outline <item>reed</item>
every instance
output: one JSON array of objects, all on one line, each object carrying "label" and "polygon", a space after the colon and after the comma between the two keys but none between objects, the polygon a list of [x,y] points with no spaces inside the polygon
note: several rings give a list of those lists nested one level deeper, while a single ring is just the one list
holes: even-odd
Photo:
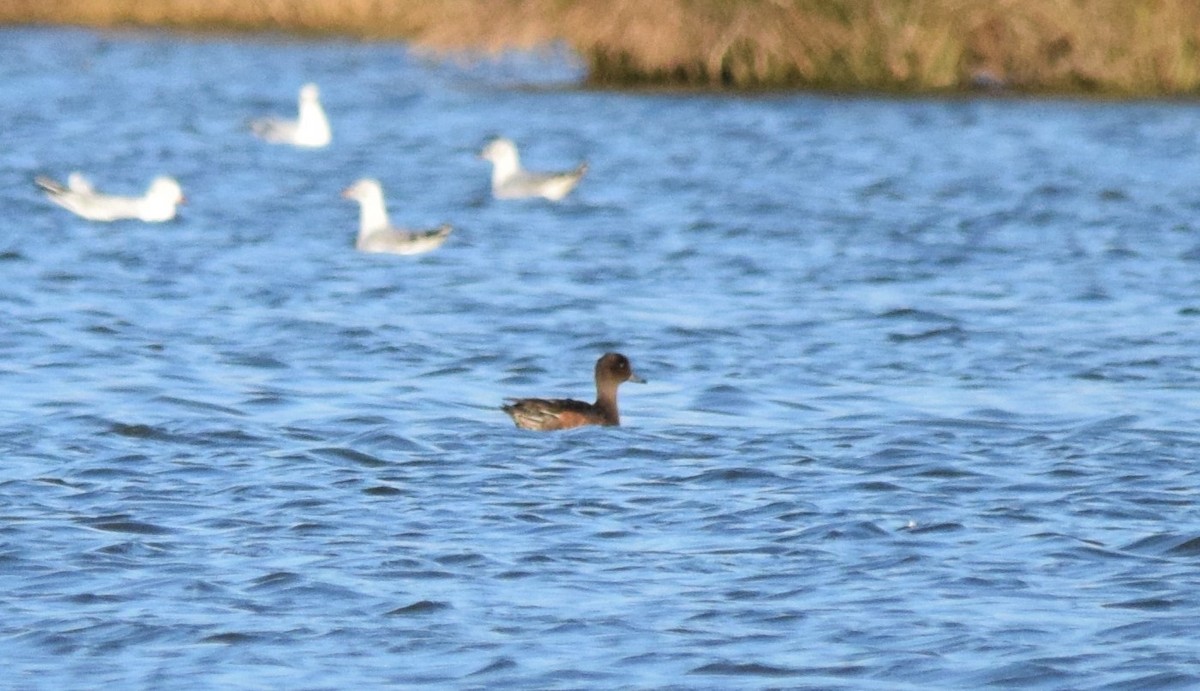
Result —
[{"label": "reed", "polygon": [[62,23],[101,26],[137,25],[195,29],[278,30],[309,34],[343,34],[368,39],[404,39],[435,50],[491,51],[561,42],[575,50],[587,63],[590,82],[601,85],[682,85],[757,88],[794,87],[915,92],[950,91],[999,84],[1018,91],[1142,96],[1200,94],[1200,3],[1195,0],[625,0],[0,0],[0,23]]}]

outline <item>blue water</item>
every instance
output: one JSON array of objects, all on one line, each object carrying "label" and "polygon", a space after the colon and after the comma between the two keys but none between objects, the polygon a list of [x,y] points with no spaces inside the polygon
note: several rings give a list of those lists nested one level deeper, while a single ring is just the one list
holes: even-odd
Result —
[{"label": "blue water", "polygon": [[[575,69],[552,54],[477,64],[432,60],[395,45],[28,29],[0,31],[0,656],[7,688],[351,688],[434,684],[458,688],[1177,688],[1200,686],[1200,111],[1198,104],[596,92],[571,87]],[[622,387],[623,427],[540,434],[517,430],[497,407],[505,396],[591,397],[591,366],[604,350],[624,351],[649,384]],[[90,224],[46,202],[31,179],[77,168],[110,191],[136,193],[159,172],[177,176],[191,201],[171,224]],[[351,249],[358,211],[337,193],[364,174],[382,179],[397,224],[457,226],[445,247],[423,257],[366,256]],[[592,167],[580,188],[562,204],[491,201],[479,147],[495,133],[517,139],[531,168]],[[319,82],[336,137],[329,150],[301,151],[256,142],[244,126],[253,116],[292,112],[299,84]]]}]

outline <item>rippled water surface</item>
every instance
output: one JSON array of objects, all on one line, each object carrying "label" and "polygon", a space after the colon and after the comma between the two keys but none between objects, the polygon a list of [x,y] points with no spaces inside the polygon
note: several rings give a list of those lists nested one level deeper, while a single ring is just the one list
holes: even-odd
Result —
[{"label": "rippled water surface", "polygon": [[[568,86],[571,67],[533,56],[474,66],[431,61],[397,46],[7,29],[0,40],[0,512],[0,652],[6,684],[20,687],[343,688],[436,684],[465,688],[1174,688],[1200,685],[1200,153],[1200,107],[1192,103],[1115,104],[1044,100],[900,100],[802,95],[725,96],[582,91]],[[622,387],[623,427],[540,434],[517,430],[497,407],[504,396],[591,397],[591,365],[604,350],[624,351],[649,384]],[[111,191],[137,192],[158,172],[178,176],[190,202],[171,224],[89,224],[46,202],[31,179],[77,168]],[[351,248],[358,212],[338,192],[365,174],[382,179],[396,223],[457,227],[441,251],[420,257],[364,256]],[[477,149],[500,132],[519,141],[530,168],[592,167],[577,193],[561,203],[492,201]],[[299,84],[319,82],[336,137],[328,150],[300,151],[254,141],[245,125],[252,116],[293,111]]]}]

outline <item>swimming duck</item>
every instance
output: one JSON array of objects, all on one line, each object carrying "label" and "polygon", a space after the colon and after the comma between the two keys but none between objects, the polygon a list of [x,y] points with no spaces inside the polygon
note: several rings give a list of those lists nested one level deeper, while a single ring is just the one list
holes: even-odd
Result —
[{"label": "swimming duck", "polygon": [[142,196],[138,197],[106,195],[97,192],[88,179],[78,172],[72,172],[68,178],[66,186],[51,178],[44,176],[35,177],[35,182],[52,202],[88,220],[107,222],[129,219],[135,219],[147,222],[163,222],[175,218],[177,206],[187,201],[177,180],[167,176],[156,177]]},{"label": "swimming duck", "polygon": [[595,364],[595,378],[597,393],[596,403],[591,403],[570,399],[508,399],[501,409],[511,416],[517,427],[532,430],[546,431],[564,429],[587,425],[616,426],[620,424],[617,402],[617,390],[619,385],[626,381],[641,383],[646,382],[633,372],[628,358],[622,354],[610,352],[601,356]]},{"label": "swimming duck", "polygon": [[302,86],[299,92],[298,107],[298,120],[293,120],[271,117],[256,119],[250,123],[251,131],[264,140],[273,143],[283,143],[306,148],[319,148],[327,146],[331,141],[331,131],[328,119],[320,102],[320,95],[317,85],[309,83]]},{"label": "swimming duck", "polygon": [[498,199],[512,199],[542,197],[552,201],[559,201],[574,189],[588,169],[588,164],[584,162],[571,172],[539,173],[522,170],[516,145],[511,140],[504,138],[493,139],[480,153],[479,157],[493,164],[491,183],[493,196]]},{"label": "swimming duck", "polygon": [[415,231],[397,229],[390,226],[381,185],[377,180],[365,178],[359,180],[342,192],[343,197],[358,201],[360,208],[360,221],[356,244],[357,249],[365,252],[388,253],[407,255],[420,254],[437,248],[443,244],[452,231],[452,227],[445,224],[433,230]]}]

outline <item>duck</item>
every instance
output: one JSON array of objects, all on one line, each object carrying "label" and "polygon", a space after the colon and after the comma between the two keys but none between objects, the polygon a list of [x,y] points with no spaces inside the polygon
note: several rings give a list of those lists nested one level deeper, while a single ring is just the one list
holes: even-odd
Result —
[{"label": "duck", "polygon": [[516,199],[541,197],[551,201],[559,201],[569,194],[578,184],[588,169],[588,162],[583,162],[572,171],[543,173],[527,171],[522,169],[517,148],[514,142],[506,138],[501,137],[492,140],[479,154],[480,158],[491,162],[493,166],[491,181],[492,194],[497,199]]},{"label": "duck", "polygon": [[315,83],[307,83],[300,87],[298,101],[298,120],[292,120],[273,117],[260,118],[250,122],[251,132],[267,142],[288,144],[302,148],[320,148],[328,146],[332,139],[330,124],[320,101],[320,91]]},{"label": "duck", "polygon": [[452,232],[452,226],[445,224],[431,230],[412,231],[394,228],[389,223],[382,186],[376,179],[362,178],[344,190],[341,196],[358,202],[360,207],[359,231],[356,240],[356,249],[364,252],[412,255],[424,253],[440,247]]},{"label": "duck", "polygon": [[66,186],[47,176],[35,176],[35,184],[44,191],[50,201],[88,220],[103,222],[134,219],[146,222],[166,222],[176,217],[177,206],[186,202],[181,186],[174,178],[165,175],[154,178],[144,194],[139,197],[107,195],[97,192],[91,182],[81,173],[77,171],[69,174]]},{"label": "duck", "polygon": [[598,359],[595,366],[595,379],[597,394],[595,403],[569,399],[541,399],[537,398],[507,399],[501,409],[510,416],[518,428],[539,431],[553,431],[589,425],[610,426],[620,426],[620,421],[617,400],[617,390],[620,384],[626,382],[645,383],[646,381],[635,374],[627,357],[621,353],[607,352]]}]

